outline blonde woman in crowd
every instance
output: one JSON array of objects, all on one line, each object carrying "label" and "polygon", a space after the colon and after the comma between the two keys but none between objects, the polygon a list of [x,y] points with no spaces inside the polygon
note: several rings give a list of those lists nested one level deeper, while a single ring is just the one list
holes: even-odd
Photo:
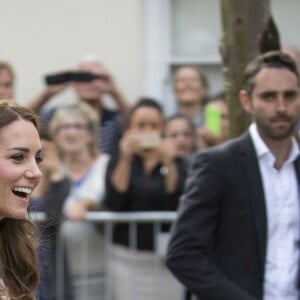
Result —
[{"label": "blonde woman in crowd", "polygon": [[[68,221],[64,222],[62,228],[61,233],[66,242],[67,252],[70,268],[72,281],[75,287],[74,293],[76,299],[99,299],[99,295],[103,292],[103,274],[104,270],[102,237],[92,223],[82,221],[86,212],[100,206],[105,194],[105,174],[109,156],[99,151],[99,145],[97,137],[99,120],[98,115],[91,107],[84,103],[75,104],[58,108],[50,124],[50,130],[54,141],[57,146],[61,161],[60,169],[66,174],[69,179],[71,184],[69,193],[62,206],[62,211]],[[88,282],[81,281],[82,275],[82,271],[87,272]],[[84,253],[83,249],[87,242],[88,253]]]}]

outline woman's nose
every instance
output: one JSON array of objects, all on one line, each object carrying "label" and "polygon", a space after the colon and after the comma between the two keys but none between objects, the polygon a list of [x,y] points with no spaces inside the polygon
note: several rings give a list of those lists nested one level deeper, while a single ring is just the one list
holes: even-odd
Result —
[{"label": "woman's nose", "polygon": [[42,176],[42,173],[37,163],[35,162],[31,164],[26,171],[25,174],[28,178],[35,179],[39,180]]}]

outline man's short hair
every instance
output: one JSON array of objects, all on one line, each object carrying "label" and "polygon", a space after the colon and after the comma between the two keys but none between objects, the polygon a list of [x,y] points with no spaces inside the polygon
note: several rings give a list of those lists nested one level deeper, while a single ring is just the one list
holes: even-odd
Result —
[{"label": "man's short hair", "polygon": [[252,94],[255,84],[255,78],[257,74],[261,69],[265,68],[269,68],[286,69],[295,74],[299,84],[299,75],[297,67],[294,61],[291,56],[281,51],[272,51],[259,55],[252,61],[247,65],[244,74],[244,88],[250,96]]}]

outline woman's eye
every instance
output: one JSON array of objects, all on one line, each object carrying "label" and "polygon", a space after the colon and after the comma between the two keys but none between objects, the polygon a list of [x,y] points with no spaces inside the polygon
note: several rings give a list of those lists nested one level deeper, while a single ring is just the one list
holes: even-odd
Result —
[{"label": "woman's eye", "polygon": [[38,164],[42,162],[43,160],[43,154],[42,153],[37,155],[36,155],[35,159],[37,163]]},{"label": "woman's eye", "polygon": [[13,160],[19,162],[23,160],[24,159],[24,155],[22,154],[14,154],[16,155],[12,155],[11,158]]}]

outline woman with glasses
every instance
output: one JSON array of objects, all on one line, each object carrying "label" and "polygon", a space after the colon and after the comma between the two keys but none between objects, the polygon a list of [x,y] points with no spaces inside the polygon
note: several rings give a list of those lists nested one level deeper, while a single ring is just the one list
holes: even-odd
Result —
[{"label": "woman with glasses", "polygon": [[[65,243],[67,256],[70,268],[71,278],[73,282],[75,299],[99,299],[99,293],[103,292],[101,286],[103,283],[103,240],[101,235],[93,224],[83,221],[86,212],[100,206],[105,194],[105,176],[106,168],[109,158],[108,154],[103,154],[99,149],[98,135],[99,121],[98,116],[94,110],[84,103],[79,103],[58,108],[50,124],[50,132],[54,142],[56,144],[60,161],[57,169],[67,177],[70,183],[69,193],[61,206],[63,216],[67,219],[62,225],[60,231]],[[87,245],[87,253],[83,249]]]}]

